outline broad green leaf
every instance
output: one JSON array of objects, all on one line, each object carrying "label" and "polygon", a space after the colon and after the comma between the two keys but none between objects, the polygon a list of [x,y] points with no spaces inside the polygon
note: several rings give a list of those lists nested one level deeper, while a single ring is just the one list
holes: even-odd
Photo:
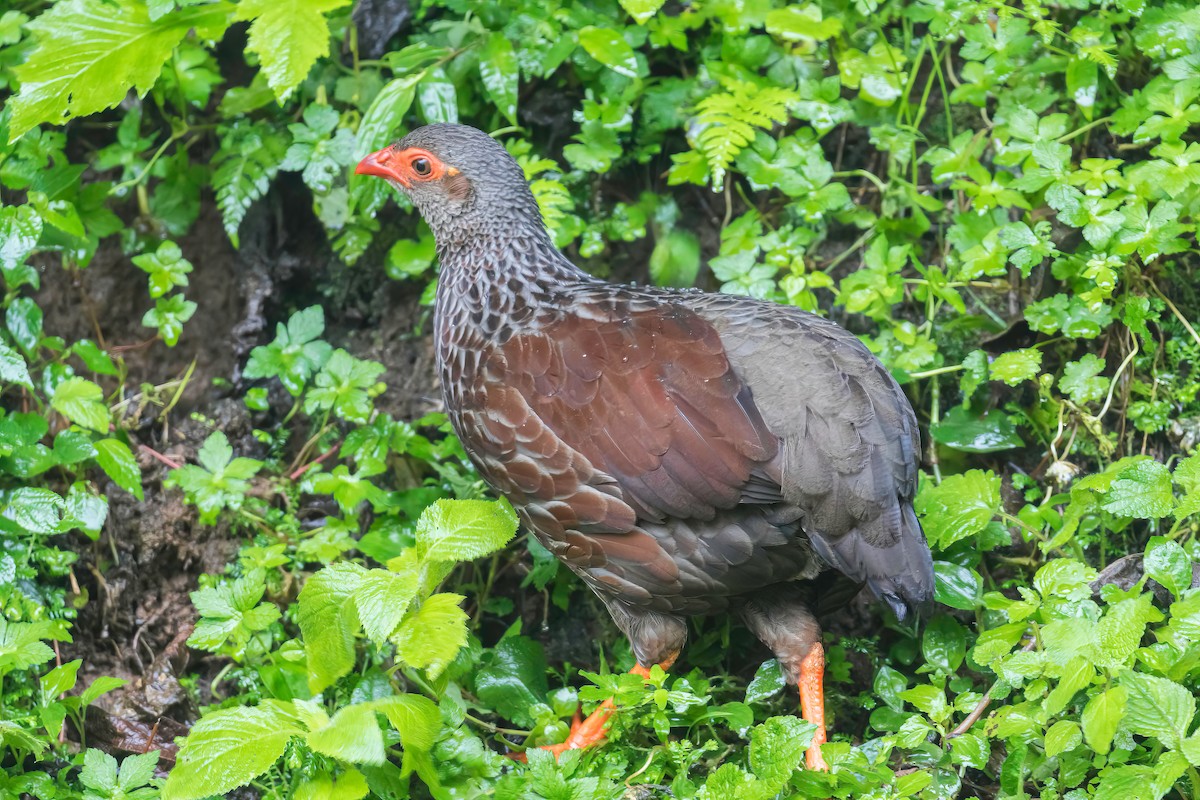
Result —
[{"label": "broad green leaf", "polygon": [[979,575],[971,569],[946,561],[934,561],[935,589],[935,601],[944,605],[961,610],[975,610],[980,604],[982,581]]},{"label": "broad green leaf", "polygon": [[57,386],[50,405],[73,422],[102,434],[107,433],[111,423],[111,416],[108,406],[103,401],[103,392],[97,384],[82,378],[72,377],[64,381]]},{"label": "broad green leaf", "polygon": [[1154,537],[1147,545],[1143,565],[1146,574],[1172,593],[1175,598],[1180,598],[1183,592],[1192,587],[1193,573],[1192,561],[1179,543]]},{"label": "broad green leaf", "polygon": [[517,111],[519,68],[513,45],[502,32],[493,32],[488,38],[481,53],[479,62],[481,78],[486,91],[497,108],[511,124],[517,125]]},{"label": "broad green leaf", "polygon": [[1111,484],[1101,503],[1103,509],[1117,515],[1145,519],[1157,519],[1170,513],[1174,503],[1171,475],[1166,466],[1152,459],[1141,458],[1121,470]]},{"label": "broad green leaf", "polygon": [[945,548],[957,541],[981,532],[994,516],[1000,505],[1000,479],[989,471],[971,470],[960,475],[949,476],[939,485],[923,484],[917,496],[915,506],[931,544],[939,548]]},{"label": "broad green leaf", "polygon": [[994,452],[1022,447],[1024,443],[1008,416],[999,410],[993,410],[982,415],[976,415],[961,406],[955,406],[937,423],[931,426],[930,433],[934,440],[951,448],[965,452],[980,453]]},{"label": "broad green leaf", "polygon": [[378,644],[382,644],[396,630],[417,592],[417,576],[413,574],[401,574],[379,569],[371,569],[361,576],[361,581],[354,593],[354,599],[360,621],[369,638]]},{"label": "broad green leaf", "polygon": [[33,388],[26,361],[21,354],[7,345],[4,341],[0,339],[0,381],[17,384],[28,389]]},{"label": "broad green leaf", "polygon": [[786,684],[780,663],[777,659],[770,659],[762,663],[756,672],[754,677],[748,685],[744,702],[748,704],[759,703],[764,703],[777,696],[784,691]]},{"label": "broad green leaf", "polygon": [[634,19],[639,25],[644,24],[652,18],[664,4],[666,0],[619,0],[621,5]]},{"label": "broad green leaf", "polygon": [[152,21],[144,3],[134,2],[107,3],[100,0],[67,0],[55,4],[27,25],[36,35],[36,44],[27,61],[15,70],[21,89],[11,103],[13,111],[9,132],[11,142],[39,123],[62,124],[73,117],[89,115],[117,105],[133,88],[140,97],[150,90],[176,46],[192,28],[203,29],[208,37],[218,38],[228,21],[228,6],[222,3],[181,9]]},{"label": "broad green leaf", "polygon": [[593,26],[587,26],[579,30],[579,43],[590,56],[622,76],[633,79],[637,77],[637,59],[630,45],[618,31],[612,29]]},{"label": "broad green leaf", "polygon": [[162,800],[197,800],[223,794],[245,785],[268,770],[283,754],[289,739],[304,732],[293,704],[267,698],[255,707],[241,706],[214,712],[204,717],[192,727],[179,752],[177,760],[162,791]]},{"label": "broad green leaf", "polygon": [[503,501],[440,499],[427,508],[418,521],[415,533],[418,550],[423,558],[436,561],[461,561],[472,560],[494,552],[508,543],[516,533],[517,519],[510,506]]},{"label": "broad green leaf", "polygon": [[442,727],[442,717],[438,708],[430,699],[414,694],[404,694],[371,701],[371,705],[375,710],[384,714],[401,737],[401,743],[404,748],[426,751],[431,750]]},{"label": "broad green leaf", "polygon": [[1093,696],[1087,704],[1082,713],[1081,719],[1083,734],[1089,746],[1099,754],[1108,754],[1118,726],[1125,714],[1127,695],[1126,687],[1117,685]]},{"label": "broad green leaf", "polygon": [[1045,752],[1048,757],[1054,757],[1074,749],[1082,743],[1083,737],[1079,724],[1072,720],[1060,720],[1047,731],[1045,739]]},{"label": "broad green leaf", "polygon": [[126,444],[116,439],[109,438],[96,441],[94,445],[97,452],[96,459],[97,463],[113,482],[139,500],[143,500],[143,489],[141,481],[141,471],[132,453]]},{"label": "broad green leaf", "polygon": [[355,661],[355,635],[360,625],[354,603],[354,595],[362,581],[366,569],[349,562],[339,562],[329,566],[311,576],[298,596],[298,621],[304,641],[307,658],[309,688],[314,694],[324,690],[353,668]]},{"label": "broad green leaf", "polygon": [[416,612],[405,619],[394,636],[399,657],[411,666],[426,670],[431,678],[436,678],[455,657],[467,640],[467,616],[459,605],[465,598],[459,594],[441,593],[428,597]]},{"label": "broad green leaf", "polygon": [[241,21],[251,21],[246,49],[258,56],[269,85],[280,102],[286,99],[300,82],[305,79],[317,59],[328,54],[330,34],[324,13],[348,5],[352,0],[241,0],[236,7],[235,18]]},{"label": "broad green leaf", "polygon": [[1135,734],[1155,737],[1169,748],[1178,749],[1186,738],[1196,709],[1196,701],[1194,695],[1182,685],[1166,678],[1135,672],[1128,672],[1122,676],[1120,685],[1125,689],[1127,698],[1123,725]]},{"label": "broad green leaf", "polygon": [[519,725],[530,727],[535,721],[530,709],[536,704],[545,704],[548,689],[546,660],[540,644],[524,636],[509,636],[500,641],[488,656],[488,661],[474,674],[475,694],[490,707]]},{"label": "broad green leaf", "polygon": [[309,732],[306,742],[312,750],[345,762],[379,766],[385,759],[385,748],[382,733],[376,719],[376,710],[371,703],[358,703],[341,709],[323,726]]},{"label": "broad green leaf", "polygon": [[794,4],[772,11],[766,15],[766,28],[769,33],[786,41],[824,41],[840,33],[843,27],[840,19],[835,16],[828,19],[823,19],[821,7],[816,3],[809,3],[805,5]]}]

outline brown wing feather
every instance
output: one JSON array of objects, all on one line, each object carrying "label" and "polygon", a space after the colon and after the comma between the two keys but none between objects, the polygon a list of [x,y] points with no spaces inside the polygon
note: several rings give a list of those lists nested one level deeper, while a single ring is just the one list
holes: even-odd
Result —
[{"label": "brown wing feather", "polygon": [[754,470],[775,456],[777,443],[731,366],[716,331],[695,313],[679,308],[636,312],[606,322],[579,316],[567,317],[539,331],[519,333],[500,346],[492,357],[496,371],[504,373],[512,404],[524,403],[546,428],[619,488],[619,493],[642,519],[660,521],[668,517],[711,519],[718,510],[737,506]]}]

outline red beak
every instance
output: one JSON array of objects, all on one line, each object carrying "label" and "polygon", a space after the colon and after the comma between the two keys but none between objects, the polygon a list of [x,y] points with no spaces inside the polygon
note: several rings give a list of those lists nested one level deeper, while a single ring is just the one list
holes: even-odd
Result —
[{"label": "red beak", "polygon": [[371,175],[395,181],[404,186],[408,186],[408,181],[404,179],[393,164],[394,152],[390,146],[368,155],[359,162],[355,170],[355,174]]}]

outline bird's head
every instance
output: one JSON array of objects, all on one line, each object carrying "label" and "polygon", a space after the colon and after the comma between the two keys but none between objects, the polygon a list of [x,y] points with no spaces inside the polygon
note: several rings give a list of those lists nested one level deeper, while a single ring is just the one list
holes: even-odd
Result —
[{"label": "bird's head", "polygon": [[474,127],[455,124],[433,124],[416,129],[402,139],[362,159],[355,169],[356,173],[382,177],[409,197],[430,226],[439,244],[474,233],[500,233],[515,226],[542,226],[540,212],[519,165],[498,141]]}]

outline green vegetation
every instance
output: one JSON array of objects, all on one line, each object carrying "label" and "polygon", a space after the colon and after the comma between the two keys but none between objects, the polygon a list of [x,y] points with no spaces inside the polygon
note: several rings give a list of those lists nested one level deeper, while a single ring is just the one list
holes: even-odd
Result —
[{"label": "green vegetation", "polygon": [[[264,798],[619,798],[629,785],[698,798],[1038,798],[1129,800],[1200,796],[1200,734],[1194,731],[1200,671],[1200,543],[1200,399],[1196,223],[1200,201],[1200,9],[1186,0],[842,0],[664,3],[660,0],[432,0],[402,26],[365,3],[356,29],[349,0],[20,0],[0,13],[0,263],[4,284],[0,361],[0,798],[201,798],[247,785]],[[349,175],[356,160],[419,123],[460,120],[495,132],[522,164],[558,244],[597,275],[749,294],[822,312],[855,330],[904,383],[922,422],[926,470],[916,504],[936,557],[938,607],[916,632],[850,610],[828,623],[829,776],[799,767],[810,734],[776,665],[728,620],[701,620],[673,673],[631,678],[629,649],[588,592],[518,528],[508,505],[489,499],[441,415],[397,418],[396,373],[352,344],[389,312],[347,289],[357,282],[431,299],[436,260],[430,233],[382,182]],[[188,571],[191,664],[178,678],[189,732],[179,748],[155,725],[135,752],[93,727],[101,705],[136,688],[147,639],[103,645],[130,515],[182,500],[187,538],[233,544],[231,563],[202,575],[199,557],[135,565],[157,575]],[[310,286],[275,278],[266,314],[278,328],[223,374],[153,372],[170,349],[235,335],[204,275],[273,225],[319,254]],[[563,740],[573,711],[615,693],[621,709],[604,749],[514,762],[503,752]],[[76,291],[100,262],[120,265],[110,300],[139,308],[142,344],[112,346],[105,331],[138,330]],[[247,430],[233,431],[230,398]]]}]

